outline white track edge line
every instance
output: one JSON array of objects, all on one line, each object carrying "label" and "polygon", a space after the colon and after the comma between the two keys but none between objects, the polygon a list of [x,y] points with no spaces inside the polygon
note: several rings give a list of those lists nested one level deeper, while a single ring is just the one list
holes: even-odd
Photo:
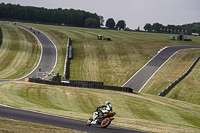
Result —
[{"label": "white track edge line", "polygon": [[[138,73],[151,61],[158,55],[163,51],[160,52],[157,54],[150,60],[141,68],[130,78],[127,82],[122,85],[123,88],[134,76]],[[166,46],[166,50],[168,47],[169,46]]]}]

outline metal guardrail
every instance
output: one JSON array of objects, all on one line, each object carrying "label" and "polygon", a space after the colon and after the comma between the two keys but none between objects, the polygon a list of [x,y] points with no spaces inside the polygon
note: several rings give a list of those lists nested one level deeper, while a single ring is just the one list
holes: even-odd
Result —
[{"label": "metal guardrail", "polygon": [[64,69],[64,75],[63,73],[64,77],[65,80],[69,79],[69,71],[70,73],[69,69],[70,65],[69,67],[70,63],[70,59],[72,59],[72,49],[71,42],[71,38],[68,39],[68,40],[66,52],[66,55]]},{"label": "metal guardrail", "polygon": [[164,90],[157,95],[160,96],[164,96],[168,94],[173,88],[174,87],[182,80],[190,73],[200,59],[200,55],[191,66],[184,74],[171,84]]}]

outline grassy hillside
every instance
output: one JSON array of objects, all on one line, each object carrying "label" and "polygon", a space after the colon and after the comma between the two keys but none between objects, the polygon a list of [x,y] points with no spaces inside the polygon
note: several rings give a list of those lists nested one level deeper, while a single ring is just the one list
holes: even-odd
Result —
[{"label": "grassy hillside", "polygon": [[20,28],[13,25],[6,24],[0,23],[3,35],[3,42],[0,48],[0,63],[1,61],[0,70],[0,79],[15,79],[20,78],[26,75],[32,71],[36,66],[39,60],[40,54],[40,46],[36,39],[32,34],[25,30]]},{"label": "grassy hillside", "polygon": [[176,86],[175,87],[166,97],[172,98],[175,99],[189,102],[200,105],[200,75],[199,70],[200,66],[200,62],[198,62],[196,66],[193,70],[181,83]]},{"label": "grassy hillside", "polygon": [[117,114],[115,119],[112,124],[117,126],[121,126],[131,128],[147,131],[154,132],[200,132],[200,115],[199,111],[200,109],[200,105],[191,104],[187,103],[166,98],[158,97],[141,93],[142,94],[133,94],[121,92],[102,90],[79,88],[56,86],[45,85],[29,83],[19,82],[11,82],[9,83],[0,83],[0,103],[12,106],[23,109],[38,111],[51,114],[75,118],[85,120],[89,118],[92,114],[96,107],[102,104],[107,100],[111,101],[114,110]]},{"label": "grassy hillside", "polygon": [[[175,75],[182,75],[189,67],[199,53],[198,50],[186,50],[178,53],[170,60],[168,65],[164,65],[158,72],[158,76],[152,78],[144,89],[145,93],[133,94],[111,91],[68,87],[52,86],[20,82],[16,82],[0,83],[0,103],[19,108],[38,111],[58,115],[76,118],[84,120],[88,119],[96,107],[104,103],[109,99],[113,105],[113,109],[117,113],[116,118],[113,122],[113,125],[120,126],[147,131],[152,132],[200,132],[200,105],[192,104],[171,99],[172,98],[184,100],[187,97],[179,98],[186,94],[184,93],[178,96],[174,91],[165,98],[156,96],[158,91],[163,90],[162,86],[167,86],[168,83],[174,81]],[[58,63],[54,71],[62,74],[63,70],[67,43],[67,38],[72,38],[73,53],[74,57],[71,62],[70,71],[70,78],[77,80],[86,80],[101,81],[108,85],[116,85],[121,86],[137,71],[148,61],[154,56],[159,49],[165,46],[180,45],[200,45],[200,37],[188,37],[194,40],[192,42],[172,41],[169,39],[171,35],[165,34],[156,34],[118,31],[95,29],[68,27],[33,24],[24,24],[40,30],[49,36],[56,45],[58,52]],[[198,87],[198,66],[192,76],[185,84],[192,83],[190,87],[185,87],[185,90],[194,86]],[[96,39],[99,34],[103,35],[105,34],[113,40],[111,41],[100,41]],[[12,35],[11,31],[22,30],[13,26],[0,24],[12,28],[7,36]],[[19,37],[14,36],[18,38],[6,39],[10,42],[4,47],[14,43],[9,41],[17,40],[17,44],[20,45]],[[194,93],[190,93],[189,97],[194,100],[185,100],[188,101],[195,101],[196,96],[191,98]],[[24,39],[28,43],[32,39]],[[11,64],[14,61],[9,58]],[[193,82],[194,77],[197,82]],[[166,79],[171,81],[166,83]],[[5,31],[10,28],[4,28]],[[174,62],[177,64],[173,67]],[[1,56],[5,60],[5,56]],[[12,48],[7,48],[8,51]],[[176,74],[173,70],[176,69]],[[26,72],[30,71],[25,69]],[[13,33],[18,34],[18,32]]]},{"label": "grassy hillside", "polygon": [[[178,78],[186,72],[197,58],[200,54],[200,50],[198,49],[186,49],[188,50],[183,50],[174,55],[160,70],[156,73],[143,89],[142,92],[157,95],[163,90],[166,88]],[[183,80],[176,86],[173,89],[167,96],[167,97],[185,101],[190,102],[196,104],[200,104],[200,94],[199,96],[200,90],[199,88],[200,84],[199,74],[198,70],[200,66],[200,63],[197,63],[197,64],[191,73]]]},{"label": "grassy hillside", "polygon": [[[126,32],[122,31],[102,30],[82,28],[67,27],[57,26],[52,26],[40,25],[28,24],[45,32],[55,43],[60,52],[59,53],[59,63],[54,71],[58,72],[63,73],[64,59],[67,40],[69,37],[72,38],[74,51],[74,57],[71,62],[70,73],[71,79],[80,80],[90,80],[101,81],[109,85],[114,85],[121,86],[137,71],[150,59],[154,56],[159,49],[165,46],[181,45],[185,45],[200,46],[200,37],[187,36],[193,40],[190,42],[176,41],[172,41],[168,38],[172,35],[170,34],[156,34],[148,33]],[[146,93],[153,94],[157,95],[169,85],[173,82],[184,73],[185,73],[194,61],[199,55],[199,49],[195,50],[184,50],[178,53],[165,65],[160,69],[144,88],[142,91]],[[188,100],[180,97],[185,97],[184,93],[180,94],[176,98],[186,101],[194,103],[199,103],[200,99],[198,96],[196,97],[195,93],[199,89],[195,89],[196,91],[192,91],[190,92],[193,96],[192,100]],[[113,40],[110,42],[97,40],[97,35],[104,35],[105,34]],[[187,82],[178,89],[180,89],[187,84],[187,88],[198,88],[199,84],[199,80],[194,84],[192,84]],[[177,96],[171,96],[174,98]]]},{"label": "grassy hillside", "polygon": [[[26,24],[42,31],[48,35],[53,41],[56,45],[58,49],[58,63],[55,69],[55,72],[63,73],[63,69],[66,49],[67,41],[68,37],[72,39],[72,44],[74,52],[73,55],[75,56],[71,62],[70,71],[70,78],[76,80],[88,80],[101,81],[108,85],[114,85],[121,86],[136,72],[148,61],[155,55],[158,50],[166,46],[179,45],[200,45],[200,38],[191,36],[192,42],[172,41],[170,39],[171,34],[156,34],[148,33],[128,32],[112,30],[93,29],[83,28],[69,27],[57,26],[34,24]],[[97,35],[106,35],[113,40],[111,41],[101,41],[97,40]]]}]

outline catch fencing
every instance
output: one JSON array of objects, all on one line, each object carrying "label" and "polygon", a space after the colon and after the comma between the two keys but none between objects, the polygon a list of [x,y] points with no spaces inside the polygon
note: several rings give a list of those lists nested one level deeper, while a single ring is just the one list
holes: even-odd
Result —
[{"label": "catch fencing", "polygon": [[160,93],[159,92],[158,96],[164,96],[168,94],[173,88],[174,87],[182,80],[190,73],[197,63],[199,61],[200,57],[200,55],[191,66],[184,74],[171,84],[164,90]]}]

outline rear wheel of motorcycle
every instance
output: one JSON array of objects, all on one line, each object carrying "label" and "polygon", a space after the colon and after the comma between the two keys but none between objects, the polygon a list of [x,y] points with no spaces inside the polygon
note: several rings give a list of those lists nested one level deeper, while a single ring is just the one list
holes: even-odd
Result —
[{"label": "rear wheel of motorcycle", "polygon": [[103,120],[100,125],[102,128],[105,128],[109,126],[111,122],[111,119],[108,117],[107,117],[104,119]]},{"label": "rear wheel of motorcycle", "polygon": [[90,126],[92,121],[90,117],[87,121],[86,125],[89,126]]}]

